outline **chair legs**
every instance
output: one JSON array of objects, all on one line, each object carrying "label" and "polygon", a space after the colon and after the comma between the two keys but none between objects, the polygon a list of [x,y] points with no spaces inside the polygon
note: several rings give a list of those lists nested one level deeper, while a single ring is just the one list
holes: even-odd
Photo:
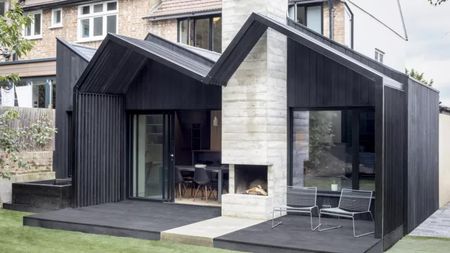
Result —
[{"label": "chair legs", "polygon": [[343,225],[332,226],[330,227],[322,228],[323,223],[322,225],[321,217],[322,213],[319,211],[319,220],[318,231],[323,232],[321,231],[325,231],[341,228],[342,226]]},{"label": "chair legs", "polygon": [[[282,222],[281,220],[277,222],[276,223],[275,212],[278,211],[279,211],[280,215],[278,216],[281,217],[282,216],[282,212],[285,211],[287,212],[289,210],[285,209],[279,208],[274,208],[272,214],[272,229],[282,224]],[[313,210],[316,208],[319,214],[319,209],[316,205],[316,207],[314,207],[308,212],[309,211],[298,212],[301,213],[309,213],[310,219],[310,226],[312,231],[314,231],[319,228],[320,224],[320,219],[318,225],[314,227],[313,220]]]},{"label": "chair legs", "polygon": [[[356,239],[357,238],[364,236],[369,235],[374,233],[374,231],[364,233],[360,234],[357,235],[356,233],[355,222],[355,218],[353,215],[352,219],[353,229],[353,235]],[[368,212],[371,218],[371,219],[373,223],[374,219],[373,216],[371,212]]]}]

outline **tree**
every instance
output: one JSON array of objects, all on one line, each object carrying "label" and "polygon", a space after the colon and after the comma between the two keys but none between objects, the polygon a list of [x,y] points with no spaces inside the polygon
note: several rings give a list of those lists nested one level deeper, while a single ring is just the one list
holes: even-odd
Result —
[{"label": "tree", "polygon": [[[25,39],[22,34],[23,28],[31,24],[32,20],[29,16],[25,15],[21,5],[17,0],[13,5],[12,8],[7,11],[4,16],[0,16],[0,56],[4,57],[7,60],[15,54],[19,57],[25,55],[32,49],[33,45],[32,41]],[[14,74],[10,74],[2,77],[0,74],[0,83],[17,82],[19,79],[18,75]]]},{"label": "tree", "polygon": [[437,5],[439,5],[447,1],[448,0],[428,0],[430,4]]},{"label": "tree", "polygon": [[423,71],[422,73],[412,68],[411,70],[405,69],[405,73],[409,76],[418,81],[422,82],[422,83],[427,85],[431,87],[434,82],[434,80],[433,79],[427,80],[425,79]]}]

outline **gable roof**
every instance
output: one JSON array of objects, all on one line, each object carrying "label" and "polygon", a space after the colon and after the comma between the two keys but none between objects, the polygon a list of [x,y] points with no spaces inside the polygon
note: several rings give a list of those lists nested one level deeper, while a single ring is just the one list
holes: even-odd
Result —
[{"label": "gable roof", "polygon": [[398,89],[403,89],[407,79],[406,75],[397,72],[358,54],[352,50],[329,41],[320,35],[313,34],[309,31],[291,25],[287,25],[265,16],[252,13],[222,55],[200,49],[196,49],[168,41],[151,34],[144,40],[135,39],[117,35],[108,34],[75,87],[83,91],[98,92],[120,93],[127,89],[130,81],[148,60],[164,65],[208,85],[225,85],[264,33],[270,28],[286,36],[290,39],[372,80],[381,78],[384,85],[388,85]]},{"label": "gable roof", "polygon": [[70,49],[87,62],[91,62],[90,61],[94,55],[97,50],[97,49],[81,45],[73,43],[70,43],[61,38],[57,38],[57,42],[58,41]]},{"label": "gable roof", "polygon": [[163,0],[159,5],[154,8],[146,18],[153,20],[162,20],[193,16],[208,15],[217,14],[221,13],[222,7],[222,0]]}]

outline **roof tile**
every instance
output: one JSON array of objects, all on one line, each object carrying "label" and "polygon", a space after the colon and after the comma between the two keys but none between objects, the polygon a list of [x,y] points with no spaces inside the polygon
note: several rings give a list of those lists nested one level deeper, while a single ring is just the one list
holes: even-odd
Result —
[{"label": "roof tile", "polygon": [[153,9],[148,18],[157,19],[162,19],[171,18],[174,16],[181,16],[185,15],[187,16],[195,14],[207,13],[217,11],[221,11],[222,7],[222,0],[163,0],[160,5]]}]

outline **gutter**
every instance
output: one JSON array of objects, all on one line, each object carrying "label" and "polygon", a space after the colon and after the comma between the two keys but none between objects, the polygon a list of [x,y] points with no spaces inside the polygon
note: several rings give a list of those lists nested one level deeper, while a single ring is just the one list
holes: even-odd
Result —
[{"label": "gutter", "polygon": [[329,20],[329,38],[332,40],[334,40],[334,7],[333,0],[328,0],[328,4]]}]

